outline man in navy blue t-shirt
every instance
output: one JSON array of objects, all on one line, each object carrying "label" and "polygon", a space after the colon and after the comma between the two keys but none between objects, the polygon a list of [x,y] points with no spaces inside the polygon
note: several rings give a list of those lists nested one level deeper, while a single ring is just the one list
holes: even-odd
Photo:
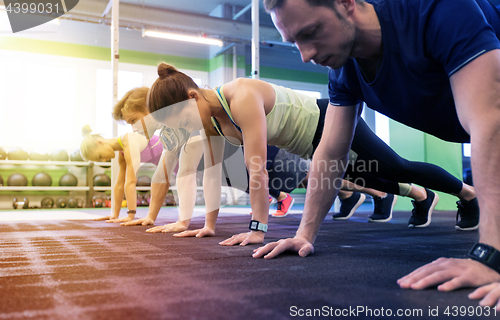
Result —
[{"label": "man in navy blue t-shirt", "polygon": [[[500,12],[486,0],[309,0],[264,0],[264,4],[278,30],[286,41],[294,43],[301,53],[302,60],[329,67],[329,88],[330,104],[324,122],[332,124],[325,127],[321,141],[313,157],[309,179],[320,181],[335,181],[345,172],[327,170],[328,166],[318,164],[329,162],[345,163],[347,156],[362,103],[400,122],[445,140],[457,142],[472,142],[472,168],[481,211],[480,234],[481,248],[500,249],[500,174],[496,167],[500,164],[500,44],[497,36],[500,32]],[[466,286],[480,286],[500,280],[500,258],[497,267],[469,259],[442,259],[422,267],[397,282],[403,288],[421,289],[440,284],[439,290],[447,291]],[[308,190],[301,224],[294,238],[268,244],[257,251],[253,256],[271,258],[286,250],[295,250],[303,257],[314,251],[313,244],[320,226],[337,194],[335,185]]]}]

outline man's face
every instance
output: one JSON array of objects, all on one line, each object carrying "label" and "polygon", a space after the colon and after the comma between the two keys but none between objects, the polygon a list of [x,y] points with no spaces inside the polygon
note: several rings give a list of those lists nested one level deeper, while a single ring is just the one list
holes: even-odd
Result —
[{"label": "man's face", "polygon": [[346,11],[339,0],[333,2],[337,11],[336,13],[332,8],[320,6],[311,6],[304,0],[286,0],[283,6],[272,11],[271,17],[276,27],[282,36],[284,40],[295,44],[301,53],[302,59],[306,63],[310,61],[317,64],[335,69],[342,67],[348,60],[353,49],[355,37],[355,29],[352,23],[348,20]]}]

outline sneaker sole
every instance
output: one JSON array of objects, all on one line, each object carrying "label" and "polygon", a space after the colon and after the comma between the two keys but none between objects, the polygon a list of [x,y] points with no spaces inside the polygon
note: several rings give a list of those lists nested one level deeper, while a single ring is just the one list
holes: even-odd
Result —
[{"label": "sneaker sole", "polygon": [[431,218],[433,211],[439,200],[439,197],[437,193],[435,193],[435,197],[429,211],[428,218],[426,223],[421,225],[417,225],[409,224],[408,227],[411,228],[421,228],[429,226],[429,225],[431,222]]},{"label": "sneaker sole", "polygon": [[293,199],[292,197],[292,201],[286,213],[282,215],[278,215],[272,214],[273,217],[277,217],[279,218],[287,216],[289,211],[290,211],[295,201],[294,197]]},{"label": "sneaker sole", "polygon": [[457,231],[470,231],[477,230],[479,227],[479,223],[478,225],[471,227],[467,228],[463,228],[459,226],[456,225],[455,228]]},{"label": "sneaker sole", "polygon": [[394,208],[397,201],[397,195],[394,195],[393,203],[392,204],[390,214],[388,218],[384,219],[374,219],[368,218],[369,223],[370,222],[377,223],[384,223],[390,221],[392,219],[393,209]]},{"label": "sneaker sole", "polygon": [[346,220],[350,218],[359,207],[365,201],[366,197],[365,195],[361,193],[360,198],[353,208],[351,210],[347,216],[343,217],[332,217],[333,220]]}]

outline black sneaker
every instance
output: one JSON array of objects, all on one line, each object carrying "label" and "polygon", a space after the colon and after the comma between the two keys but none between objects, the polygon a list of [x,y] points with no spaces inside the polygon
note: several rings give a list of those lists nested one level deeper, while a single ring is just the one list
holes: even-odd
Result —
[{"label": "black sneaker", "polygon": [[332,219],[337,220],[346,220],[350,218],[361,204],[365,201],[366,197],[363,193],[356,192],[352,192],[354,193],[350,197],[343,200],[339,197],[341,204],[339,213],[332,215]]},{"label": "black sneaker", "polygon": [[427,198],[423,201],[419,201],[411,200],[414,208],[412,211],[412,215],[408,223],[408,227],[427,227],[431,222],[431,217],[433,210],[437,204],[439,200],[439,196],[430,190],[425,188],[427,194]]},{"label": "black sneaker", "polygon": [[374,196],[373,199],[374,208],[374,212],[368,219],[369,222],[376,222],[381,223],[390,221],[392,219],[392,215],[393,209],[397,201],[397,196],[393,194],[387,194],[387,196],[383,198],[378,197]]},{"label": "black sneaker", "polygon": [[[465,231],[474,230],[478,229],[479,225],[479,207],[478,203],[477,198],[475,198],[469,201],[463,200],[457,201],[457,205],[458,209],[457,214],[457,218],[456,216],[457,222],[455,228],[456,230]],[[460,222],[458,220],[460,215]]]}]

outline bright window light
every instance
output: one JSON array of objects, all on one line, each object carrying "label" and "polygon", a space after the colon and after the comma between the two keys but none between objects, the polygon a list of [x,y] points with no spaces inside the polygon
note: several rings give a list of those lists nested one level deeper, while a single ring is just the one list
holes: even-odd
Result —
[{"label": "bright window light", "polygon": [[464,143],[463,146],[463,156],[467,157],[471,157],[471,144],[469,143]]},{"label": "bright window light", "polygon": [[76,92],[77,84],[77,69],[72,67],[44,64],[27,63],[23,60],[10,59],[9,63],[2,64],[0,68],[0,95],[1,99],[0,110],[1,117],[0,124],[0,135],[2,145],[12,147],[52,149],[57,148],[63,148],[74,145],[76,130],[75,113],[77,106]]},{"label": "bright window light", "polygon": [[8,31],[9,33],[12,32],[11,25],[10,27],[10,22],[8,18],[8,16],[6,12],[0,10],[0,31],[4,31],[2,32]]},{"label": "bright window light", "polygon": [[223,42],[220,40],[212,38],[200,37],[178,34],[166,32],[147,30],[143,30],[143,36],[155,37],[165,39],[182,41],[196,43],[212,45],[222,46]]},{"label": "bright window light", "polygon": [[390,146],[390,137],[389,122],[389,118],[384,115],[377,112],[375,112],[375,132],[378,137],[383,140],[386,144]]},{"label": "bright window light", "polygon": [[202,84],[202,79],[200,78],[192,78],[193,80],[198,86],[199,87],[201,88]]},{"label": "bright window light", "polygon": [[[98,133],[108,138],[113,137],[113,122],[114,120],[111,114],[113,109],[112,92],[112,73],[111,69],[96,69],[96,108],[95,112],[96,116],[96,121],[95,125],[92,129],[94,133]],[[131,89],[143,86],[143,79],[144,77],[142,72],[123,71],[118,71],[118,101]],[[128,132],[132,132],[131,126],[127,124],[125,125],[118,124],[118,135],[122,135]]]}]

